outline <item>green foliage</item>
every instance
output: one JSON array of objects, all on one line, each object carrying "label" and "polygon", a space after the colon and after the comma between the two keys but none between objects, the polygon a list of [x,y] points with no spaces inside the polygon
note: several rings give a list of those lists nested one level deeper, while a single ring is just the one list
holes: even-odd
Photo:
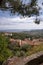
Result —
[{"label": "green foliage", "polygon": [[20,50],[21,51],[17,51],[15,55],[19,57],[21,57],[25,56],[26,53],[24,51]]},{"label": "green foliage", "polygon": [[12,44],[14,45],[10,44],[9,49],[11,49],[12,50],[14,55],[17,56],[22,57],[20,56],[25,56],[26,54],[32,47],[31,45],[25,44],[23,46],[19,46],[18,43],[16,45]]},{"label": "green foliage", "polygon": [[23,44],[25,45],[21,46],[21,50],[26,52],[30,50],[32,46],[27,44]]},{"label": "green foliage", "polygon": [[12,56],[13,55],[11,50],[7,48],[8,44],[8,38],[1,34],[0,35],[0,63],[7,59],[7,58]]},{"label": "green foliage", "polygon": [[[0,10],[5,11],[10,11],[11,13],[15,15],[17,13],[18,16],[19,14],[25,17],[25,16],[29,16],[29,17],[34,15],[39,16],[39,10],[41,9],[37,4],[38,0],[31,0],[31,2],[29,2],[26,4],[24,3],[23,5],[23,1],[25,0],[0,0]],[[39,21],[35,21],[35,23],[39,24],[41,22]]]},{"label": "green foliage", "polygon": [[[25,15],[25,16],[31,16],[32,14],[35,14],[35,15],[39,13],[39,10],[36,8],[36,6],[39,7],[37,6],[37,0],[31,0],[31,2],[28,2],[27,6],[25,3],[23,4],[23,0],[0,0],[0,8],[1,10],[8,10],[11,11],[11,13],[17,13],[23,15],[23,16]],[[6,5],[6,3],[8,4]],[[33,6],[35,6],[33,7]],[[8,5],[8,6],[7,6]],[[34,7],[35,7],[35,8]]]},{"label": "green foliage", "polygon": [[[32,45],[25,44],[21,46],[16,42],[12,44],[9,42],[10,37],[9,36],[5,36],[4,33],[0,33],[0,65],[2,64],[3,61],[5,61],[8,57],[12,57],[12,56],[18,56],[18,57],[22,57],[23,56],[24,57],[24,56],[27,56],[34,53],[43,50],[43,45],[39,45],[39,46],[31,46]],[[16,36],[18,36],[17,39],[19,38],[19,39],[23,39],[21,38],[22,37],[24,36],[24,38],[30,37],[31,38],[31,37],[34,37],[35,38],[43,37],[43,36],[40,35],[39,37],[36,36],[27,35],[23,33],[22,34],[18,34],[16,35],[15,33],[13,34],[12,38],[16,38]],[[15,36],[15,37],[14,37]],[[19,37],[20,37],[20,38]]]},{"label": "green foliage", "polygon": [[[28,38],[29,39],[30,37],[30,40],[34,39],[43,38],[43,31],[38,31],[40,32],[36,31],[37,32],[33,31],[34,32],[30,31],[32,32],[28,32],[18,33],[13,33],[12,38],[17,39],[25,40],[23,39]],[[40,33],[40,34],[39,35],[39,33]]]},{"label": "green foliage", "polygon": [[1,53],[0,54],[0,62],[6,60],[7,58],[12,56],[13,55],[11,50],[7,49],[3,49]]},{"label": "green foliage", "polygon": [[23,39],[27,38],[30,38],[32,41],[32,35],[31,35],[24,33],[13,33],[12,38],[17,39],[25,40]]},{"label": "green foliage", "polygon": [[12,37],[12,38],[17,39],[22,39],[22,40],[27,36],[25,34],[19,33],[14,33]]}]

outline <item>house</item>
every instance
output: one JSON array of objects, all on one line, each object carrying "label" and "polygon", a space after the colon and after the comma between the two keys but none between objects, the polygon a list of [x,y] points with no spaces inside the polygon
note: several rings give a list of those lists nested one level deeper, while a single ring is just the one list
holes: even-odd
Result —
[{"label": "house", "polygon": [[16,39],[10,38],[11,45],[12,44],[13,44],[17,43],[21,46],[25,44],[28,44],[33,45],[32,41],[28,40],[30,39],[19,40],[21,39]]},{"label": "house", "polygon": [[7,33],[3,34],[7,36],[12,36],[12,33],[5,32]]},{"label": "house", "polygon": [[41,38],[37,39],[33,39],[33,41],[32,39],[33,45],[38,45],[43,44],[43,39]]},{"label": "house", "polygon": [[32,39],[34,40],[26,39],[22,40],[20,39],[16,39],[10,38],[11,45],[12,44],[13,44],[17,43],[21,46],[25,44],[34,45],[38,45],[43,43],[43,39]]},{"label": "house", "polygon": [[10,38],[10,43],[13,44],[18,43],[21,47],[21,40],[20,39],[16,39]]}]

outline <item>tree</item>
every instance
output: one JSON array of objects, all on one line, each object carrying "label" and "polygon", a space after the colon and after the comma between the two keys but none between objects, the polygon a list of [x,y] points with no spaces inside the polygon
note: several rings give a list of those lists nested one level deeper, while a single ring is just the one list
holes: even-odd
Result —
[{"label": "tree", "polygon": [[[39,16],[39,12],[40,8],[37,4],[37,1],[39,0],[31,0],[31,2],[29,2],[26,4],[24,3],[23,5],[23,0],[0,0],[0,9],[3,10],[8,10],[12,12],[10,13],[16,14],[14,13],[21,14],[23,16],[29,16],[29,17],[34,15]],[[41,21],[36,19],[35,23],[38,23],[39,25],[40,22]]]}]

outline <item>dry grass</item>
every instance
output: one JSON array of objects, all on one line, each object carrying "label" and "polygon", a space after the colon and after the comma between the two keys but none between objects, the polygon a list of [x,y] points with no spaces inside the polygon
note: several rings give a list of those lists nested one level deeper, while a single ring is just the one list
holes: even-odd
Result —
[{"label": "dry grass", "polygon": [[31,48],[32,49],[28,51],[27,54],[28,55],[30,55],[40,51],[43,51],[43,44],[39,44],[41,45],[34,46]]}]

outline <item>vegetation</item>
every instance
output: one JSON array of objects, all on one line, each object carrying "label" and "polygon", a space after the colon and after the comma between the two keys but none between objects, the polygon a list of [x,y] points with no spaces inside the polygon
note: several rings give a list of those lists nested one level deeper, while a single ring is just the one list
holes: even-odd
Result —
[{"label": "vegetation", "polygon": [[[7,58],[8,60],[8,57],[16,56],[21,57],[28,56],[39,51],[42,51],[43,49],[43,45],[35,46],[33,46],[26,44],[22,46],[21,47],[18,43],[14,44],[11,44],[9,41],[9,39],[12,37],[4,35],[4,33],[0,33],[0,65],[3,63],[1,62],[4,62]],[[15,35],[15,34],[14,32],[12,38],[16,37],[19,38],[19,37]],[[23,36],[22,35],[20,36],[21,38],[19,39],[22,39]],[[24,38],[25,38],[26,34],[25,36],[23,32]],[[21,37],[21,36],[22,36],[22,37]]]},{"label": "vegetation", "polygon": [[[8,10],[12,12],[10,13],[14,13],[12,14],[16,13],[20,14],[24,16],[24,15],[27,16],[25,15],[30,16],[33,14],[38,15],[39,12],[37,11],[40,10],[36,8],[39,7],[37,5],[37,0],[31,0],[31,2],[29,2],[26,4],[25,5],[26,1],[23,5],[23,0],[0,0],[0,9],[3,10]],[[38,7],[36,7],[36,6],[37,6]]]},{"label": "vegetation", "polygon": [[32,47],[31,50],[28,51],[27,55],[30,55],[40,51],[43,51],[43,44],[39,44],[41,45],[36,46],[38,45]]},{"label": "vegetation", "polygon": [[25,56],[26,54],[32,47],[31,45],[26,44],[22,46],[17,45],[19,44],[13,45],[11,44],[7,47],[12,50],[13,50],[13,54],[16,56],[22,57],[20,56]]},{"label": "vegetation", "polygon": [[[39,24],[40,22],[40,20],[38,20],[37,15],[38,17],[40,13],[39,12],[41,8],[39,7],[37,3],[39,1],[37,0],[32,0],[27,2],[29,3],[26,4],[27,1],[26,0],[24,4],[23,2],[25,1],[23,0],[0,0],[0,10],[5,11],[9,11],[13,14],[15,15],[15,14],[19,15],[20,13],[20,15],[26,17],[24,16],[29,16],[30,17],[36,15],[36,19],[35,23]],[[42,3],[42,5],[43,5],[43,4]]]},{"label": "vegetation", "polygon": [[2,62],[8,58],[8,57],[12,56],[12,51],[11,50],[7,48],[8,44],[8,38],[4,36],[3,37],[1,33],[0,35],[0,62]]},{"label": "vegetation", "polygon": [[27,32],[17,33],[13,33],[13,36],[12,34],[11,38],[24,40],[26,38],[30,38],[31,40],[34,39],[43,38],[43,31],[41,32],[42,31],[36,32],[32,31],[34,32],[30,31],[32,32]]}]

